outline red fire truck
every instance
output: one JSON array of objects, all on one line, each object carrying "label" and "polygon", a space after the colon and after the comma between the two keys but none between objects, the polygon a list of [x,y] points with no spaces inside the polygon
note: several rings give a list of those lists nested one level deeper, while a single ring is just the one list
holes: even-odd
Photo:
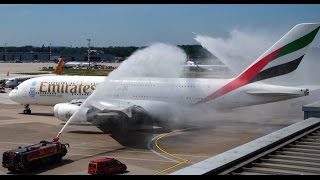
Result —
[{"label": "red fire truck", "polygon": [[57,141],[47,142],[49,141],[40,141],[40,143],[35,144],[24,147],[20,147],[16,149],[6,151],[3,154],[2,166],[6,168],[10,171],[16,171],[20,170],[22,171],[35,169],[42,165],[56,163],[61,162],[63,156],[67,155],[67,150],[66,146],[70,147],[69,144],[63,144]]}]

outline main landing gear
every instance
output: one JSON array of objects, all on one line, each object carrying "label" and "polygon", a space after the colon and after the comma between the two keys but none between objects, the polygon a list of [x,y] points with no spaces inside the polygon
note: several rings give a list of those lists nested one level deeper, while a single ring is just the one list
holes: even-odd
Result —
[{"label": "main landing gear", "polygon": [[23,114],[31,114],[31,109],[30,109],[28,104],[26,105],[25,106],[25,110],[24,108]]}]

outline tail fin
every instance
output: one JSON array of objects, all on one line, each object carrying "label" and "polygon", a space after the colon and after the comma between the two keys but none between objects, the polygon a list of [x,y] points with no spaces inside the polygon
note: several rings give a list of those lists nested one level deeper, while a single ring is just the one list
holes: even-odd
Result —
[{"label": "tail fin", "polygon": [[250,66],[243,72],[239,75],[246,81],[253,82],[287,74],[296,70],[307,51],[310,45],[318,32],[320,27],[320,23],[303,23],[295,26],[287,33],[277,42],[263,54]]},{"label": "tail fin", "polygon": [[303,23],[295,26],[270,48],[264,53],[254,62],[238,76],[233,80],[228,83],[202,100],[196,103],[197,104],[212,100],[238,88],[250,83],[279,76],[293,72],[297,68],[304,56],[311,43],[315,37],[318,32],[320,27],[320,23]]},{"label": "tail fin", "polygon": [[64,62],[63,58],[60,58],[60,59],[56,68],[55,71],[52,72],[55,74],[61,74],[62,73],[62,69]]}]

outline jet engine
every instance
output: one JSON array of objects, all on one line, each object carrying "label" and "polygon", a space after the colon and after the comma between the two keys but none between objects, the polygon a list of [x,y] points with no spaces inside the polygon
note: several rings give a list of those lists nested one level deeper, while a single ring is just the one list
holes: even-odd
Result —
[{"label": "jet engine", "polygon": [[81,108],[80,107],[78,104],[62,103],[61,103],[54,105],[54,116],[63,121],[68,121],[70,118],[76,111],[77,113],[77,118],[76,116],[74,120],[78,122],[79,121],[83,122],[86,121],[87,121],[87,114],[89,109],[87,108],[82,108],[82,110],[78,112],[77,111]]}]

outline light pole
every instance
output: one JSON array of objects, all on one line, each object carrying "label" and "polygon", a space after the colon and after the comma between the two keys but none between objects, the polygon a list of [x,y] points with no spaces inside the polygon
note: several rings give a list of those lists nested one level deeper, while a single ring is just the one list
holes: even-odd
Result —
[{"label": "light pole", "polygon": [[5,43],[4,52],[5,54],[4,61],[6,61],[7,57],[6,47],[7,43]]},{"label": "light pole", "polygon": [[52,58],[50,57],[52,57],[51,50],[51,48],[52,44],[50,42],[50,46],[49,48],[50,50],[49,55],[49,59],[50,63]]},{"label": "light pole", "polygon": [[91,64],[90,55],[90,43],[91,39],[89,38],[87,39],[88,43],[88,55],[89,69]]}]

